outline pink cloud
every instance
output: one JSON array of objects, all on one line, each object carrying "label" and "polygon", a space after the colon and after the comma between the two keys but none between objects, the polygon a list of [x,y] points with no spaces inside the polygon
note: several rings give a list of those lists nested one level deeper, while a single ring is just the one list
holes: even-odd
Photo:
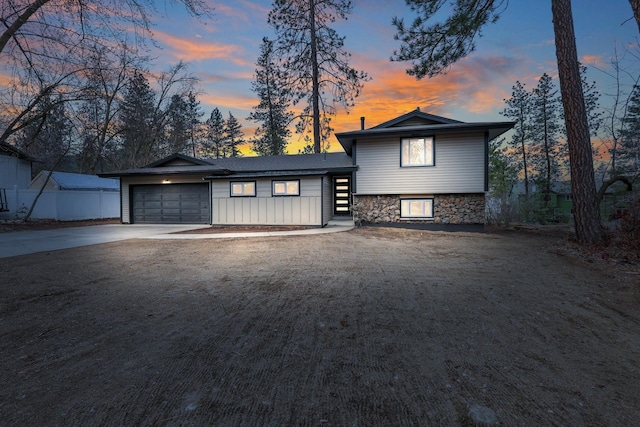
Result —
[{"label": "pink cloud", "polygon": [[420,107],[422,111],[439,115],[450,116],[452,110],[463,109],[471,113],[478,114],[501,110],[509,94],[507,90],[518,78],[515,71],[517,60],[506,57],[475,57],[462,61],[454,66],[447,74],[420,80],[406,74],[407,64],[392,63],[384,61],[363,63],[361,58],[357,58],[359,64],[353,66],[366,70],[374,70],[370,73],[372,80],[366,83],[361,95],[356,101],[356,105],[348,114],[340,110],[332,122],[336,132],[358,129],[360,125],[360,116],[366,116],[366,127],[370,127]]},{"label": "pink cloud", "polygon": [[587,66],[591,66],[603,69],[608,67],[609,63],[604,61],[601,55],[583,55],[581,59],[581,63]]},{"label": "pink cloud", "polygon": [[8,74],[0,73],[0,86],[9,86],[14,83],[15,83],[15,78],[12,76]]},{"label": "pink cloud", "polygon": [[184,38],[180,38],[164,32],[155,32],[155,38],[160,44],[166,46],[175,58],[186,61],[194,61],[213,60],[217,59],[229,61],[241,66],[253,65],[247,61],[242,57],[244,50],[241,46],[230,44],[223,44],[208,42],[199,37],[195,40],[189,40]]},{"label": "pink cloud", "polygon": [[[257,97],[246,96],[242,96],[230,91],[226,93],[222,92],[210,93],[205,93],[199,96],[198,98],[205,107],[204,108],[208,113],[214,108],[218,108],[224,115],[227,110],[234,110],[251,111],[252,109],[258,102]],[[234,113],[238,119],[245,119],[244,115],[239,116]]]}]

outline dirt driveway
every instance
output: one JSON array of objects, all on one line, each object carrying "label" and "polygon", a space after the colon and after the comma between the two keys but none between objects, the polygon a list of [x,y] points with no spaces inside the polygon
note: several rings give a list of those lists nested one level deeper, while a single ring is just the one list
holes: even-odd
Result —
[{"label": "dirt driveway", "polygon": [[362,228],[350,232],[324,235],[227,240],[134,240],[4,259],[0,270],[0,425],[76,425],[357,426],[470,425],[478,412],[502,425],[570,425],[593,426],[637,425],[640,415],[640,277],[637,266],[612,268],[548,249],[558,242],[550,237],[519,234],[442,233],[388,229]]}]

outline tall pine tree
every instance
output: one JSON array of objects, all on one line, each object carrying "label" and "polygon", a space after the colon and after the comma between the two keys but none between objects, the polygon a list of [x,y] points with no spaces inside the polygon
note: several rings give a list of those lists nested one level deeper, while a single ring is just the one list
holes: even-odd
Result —
[{"label": "tall pine tree", "polygon": [[175,94],[171,96],[171,101],[165,113],[166,114],[167,134],[167,149],[168,153],[177,153],[187,151],[188,130],[189,126],[187,114],[188,105],[185,99],[181,95]]},{"label": "tall pine tree", "polygon": [[275,30],[277,38],[276,54],[281,58],[281,66],[287,77],[286,86],[290,88],[293,104],[305,99],[307,104],[304,108],[299,122],[298,131],[305,130],[309,122],[312,126],[314,152],[321,153],[322,141],[327,139],[331,131],[329,118],[334,115],[338,106],[348,109],[353,105],[368,77],[365,72],[356,70],[349,65],[350,55],[344,48],[345,37],[339,35],[330,25],[339,19],[344,20],[352,10],[352,3],[348,0],[274,0],[272,10],[269,14],[268,22]]},{"label": "tall pine tree", "polygon": [[559,120],[561,116],[561,106],[557,91],[552,78],[545,72],[540,78],[537,85],[532,91],[531,95],[532,107],[532,131],[536,152],[534,158],[534,164],[536,171],[535,178],[539,188],[543,189],[544,199],[547,203],[550,199],[552,184],[557,181],[561,159],[559,145],[559,135],[562,128]]},{"label": "tall pine tree", "polygon": [[226,142],[224,150],[224,157],[238,157],[240,154],[239,146],[245,142],[243,138],[244,136],[242,131],[242,127],[238,120],[229,112],[229,116],[225,124],[225,132]]},{"label": "tall pine tree", "polygon": [[281,76],[277,67],[273,41],[263,37],[263,42],[261,46],[261,54],[257,62],[257,66],[252,89],[258,96],[260,100],[259,104],[254,107],[254,111],[249,115],[248,120],[260,123],[251,142],[253,151],[260,155],[280,155],[286,153],[287,138],[292,134],[288,127],[294,117],[293,113],[288,110],[290,91],[282,83]]},{"label": "tall pine tree", "polygon": [[199,138],[201,137],[201,123],[200,119],[205,113],[201,111],[200,104],[192,90],[187,94],[186,105],[187,142],[190,154],[193,157],[197,157],[198,145]]},{"label": "tall pine tree", "polygon": [[532,119],[531,96],[529,92],[525,90],[524,84],[516,80],[516,84],[512,87],[512,94],[511,98],[505,100],[506,106],[504,110],[499,113],[515,121],[514,132],[509,143],[518,151],[521,166],[520,169],[524,180],[525,194],[529,195],[530,190],[529,186],[530,182],[529,173],[529,146],[531,141],[532,131]]},{"label": "tall pine tree", "polygon": [[627,114],[623,121],[624,125],[624,129],[621,133],[621,143],[618,151],[617,174],[624,174],[635,175],[640,174],[640,86],[634,86],[633,91],[628,103]]},{"label": "tall pine tree", "polygon": [[202,154],[206,158],[219,158],[224,157],[224,149],[226,144],[225,125],[225,121],[221,113],[218,108],[214,108],[205,123],[205,137],[201,145]]},{"label": "tall pine tree", "polygon": [[155,121],[155,93],[151,88],[147,79],[141,72],[135,71],[128,82],[125,94],[121,103],[119,116],[122,139],[121,167],[126,168],[143,166],[151,161],[155,155],[154,137],[155,133],[154,125]]}]

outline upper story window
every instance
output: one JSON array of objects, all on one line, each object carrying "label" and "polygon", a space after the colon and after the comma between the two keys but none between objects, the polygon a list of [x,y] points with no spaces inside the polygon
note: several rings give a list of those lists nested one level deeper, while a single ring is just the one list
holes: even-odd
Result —
[{"label": "upper story window", "polygon": [[252,197],[256,196],[256,185],[255,181],[250,181],[246,182],[230,182],[230,188],[231,186],[230,193],[231,197]]},{"label": "upper story window", "polygon": [[286,181],[272,181],[272,196],[300,196],[300,180],[288,180]]},{"label": "upper story window", "polygon": [[433,137],[424,137],[422,138],[403,138],[401,141],[401,167],[428,166],[434,166],[434,150]]}]

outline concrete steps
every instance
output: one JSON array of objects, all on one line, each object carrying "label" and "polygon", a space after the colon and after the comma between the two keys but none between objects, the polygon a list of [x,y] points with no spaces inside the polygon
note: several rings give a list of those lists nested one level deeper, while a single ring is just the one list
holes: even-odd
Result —
[{"label": "concrete steps", "polygon": [[330,227],[353,227],[354,225],[354,221],[352,217],[335,217],[328,221],[327,226]]}]

